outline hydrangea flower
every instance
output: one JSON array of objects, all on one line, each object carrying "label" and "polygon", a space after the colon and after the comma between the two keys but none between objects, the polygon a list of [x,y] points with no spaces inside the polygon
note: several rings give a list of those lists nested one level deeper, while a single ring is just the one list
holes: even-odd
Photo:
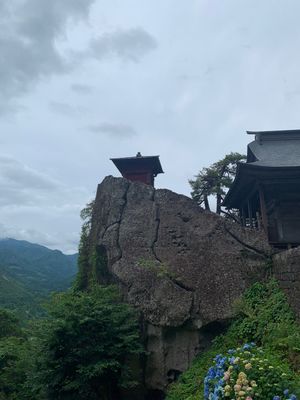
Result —
[{"label": "hydrangea flower", "polygon": [[[290,391],[286,388],[289,381],[284,369],[279,366],[274,367],[265,355],[264,350],[255,346],[255,343],[247,343],[236,349],[232,349],[228,350],[225,356],[218,354],[214,359],[214,364],[210,367],[204,380],[204,400],[253,400],[258,398],[269,400],[298,400],[294,394],[289,395]],[[277,387],[285,397],[280,397],[276,391]],[[268,381],[266,382],[265,377],[267,373]]]}]

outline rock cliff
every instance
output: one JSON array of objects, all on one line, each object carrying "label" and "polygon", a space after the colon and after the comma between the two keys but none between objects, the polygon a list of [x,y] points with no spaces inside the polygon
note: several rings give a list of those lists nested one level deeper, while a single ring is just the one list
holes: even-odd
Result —
[{"label": "rock cliff", "polygon": [[299,321],[300,321],[300,247],[292,249],[275,254],[273,258],[273,273],[275,277],[278,281],[281,287],[285,292],[294,311]]},{"label": "rock cliff", "polygon": [[222,331],[232,316],[232,306],[234,302],[255,279],[265,276],[265,261],[270,253],[270,249],[263,235],[257,232],[244,230],[237,224],[215,214],[203,210],[191,199],[167,190],[157,190],[140,183],[133,183],[121,178],[107,177],[98,187],[93,213],[90,240],[90,253],[99,260],[87,272],[100,283],[118,283],[126,300],[141,311],[147,355],[143,365],[144,383],[147,389],[159,393],[184,370],[188,368],[195,355],[205,348],[216,334]]}]

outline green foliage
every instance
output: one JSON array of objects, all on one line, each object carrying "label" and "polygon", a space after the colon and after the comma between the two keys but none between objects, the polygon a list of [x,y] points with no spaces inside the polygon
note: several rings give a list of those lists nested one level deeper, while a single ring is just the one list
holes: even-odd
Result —
[{"label": "green foliage", "polygon": [[218,352],[219,346],[215,345],[208,351],[207,351],[193,361],[192,366],[185,372],[181,375],[177,383],[172,384],[169,389],[167,396],[167,400],[196,400],[203,399],[203,390],[204,386],[203,383],[204,377],[210,364],[212,359]]},{"label": "green foliage", "polygon": [[6,277],[12,277],[18,282],[22,283],[24,287],[33,292],[47,294],[52,291],[65,290],[69,287],[72,279],[75,275],[77,271],[76,265],[77,261],[77,255],[66,255],[57,250],[52,250],[42,246],[24,241],[11,239],[0,240],[0,268],[1,274],[5,274]]},{"label": "green foliage", "polygon": [[[27,398],[25,389],[27,378],[27,373],[32,366],[30,363],[31,359],[29,351],[29,343],[25,338],[12,336],[0,340],[0,399],[15,400],[22,398],[23,399]],[[33,399],[35,397],[30,396],[29,399]]]},{"label": "green foliage", "polygon": [[120,387],[133,384],[128,368],[124,364],[126,359],[131,356],[140,354],[141,350],[139,339],[137,322],[134,314],[127,304],[121,303],[117,290],[113,287],[98,287],[93,288],[90,292],[71,292],[55,295],[50,303],[49,310],[50,318],[41,323],[40,332],[40,348],[37,366],[37,380],[40,388],[47,387],[46,394],[47,399],[72,399],[76,398],[85,399],[113,399]]},{"label": "green foliage", "polygon": [[104,246],[96,246],[92,254],[90,262],[92,270],[92,279],[94,283],[103,284],[109,284],[110,272],[109,274],[108,267],[108,260],[106,250]]},{"label": "green foliage", "polygon": [[78,271],[76,279],[74,283],[74,288],[77,290],[83,290],[87,288],[89,283],[89,272],[91,269],[90,251],[89,244],[89,236],[91,228],[91,222],[93,209],[94,205],[94,200],[86,205],[86,207],[81,210],[80,216],[83,221],[83,224],[81,229],[81,233],[79,246],[78,265]]},{"label": "green foliage", "polygon": [[44,314],[44,310],[41,304],[45,297],[41,294],[35,293],[28,289],[21,283],[17,281],[12,277],[7,275],[6,273],[1,276],[1,266],[0,269],[0,305],[5,308],[13,310],[18,316],[21,320],[27,320],[31,318],[38,317]]},{"label": "green foliage", "polygon": [[47,249],[46,247],[33,244],[28,242],[11,239],[0,240],[0,306],[14,310],[17,312],[19,318],[23,319],[29,319],[34,317],[38,317],[44,314],[44,310],[41,304],[51,291],[66,290],[69,286],[76,273],[77,267],[77,255],[65,255],[59,251]]},{"label": "green foliage", "polygon": [[171,272],[166,264],[158,261],[152,260],[142,259],[138,261],[138,266],[150,271],[154,273],[157,277],[162,278],[176,279],[175,275]]},{"label": "green foliage", "polygon": [[294,390],[300,388],[300,370],[299,366],[300,354],[300,326],[296,321],[284,294],[279,288],[275,280],[271,280],[266,283],[256,283],[246,291],[244,295],[236,305],[237,316],[229,329],[225,335],[218,336],[214,341],[212,347],[207,351],[196,358],[189,370],[182,374],[177,383],[171,385],[170,389],[167,396],[167,400],[199,400],[203,399],[203,381],[207,371],[211,364],[214,357],[220,353],[226,353],[229,348],[239,347],[242,343],[254,341],[262,346],[267,359],[277,368],[284,367],[289,378],[294,386]]},{"label": "green foliage", "polygon": [[205,209],[210,210],[208,196],[215,196],[217,201],[216,211],[219,215],[221,212],[221,204],[227,189],[231,186],[235,176],[236,175],[237,163],[245,160],[247,156],[232,152],[224,157],[224,158],[213,164],[209,167],[204,168],[195,176],[196,180],[190,180],[189,182],[192,188],[191,196],[200,205],[205,204]]},{"label": "green foliage", "polygon": [[12,312],[1,309],[0,312],[0,330],[1,334],[0,341],[0,400],[16,400],[21,399],[35,400],[34,396],[27,397],[27,391],[26,386],[28,378],[28,373],[32,368],[32,356],[34,352],[30,350],[31,342],[27,337],[24,330],[21,328],[17,319]]},{"label": "green foliage", "polygon": [[240,301],[236,303],[236,309],[238,316],[230,331],[238,338],[245,341],[254,341],[259,344],[266,344],[269,339],[269,335],[275,331],[279,325],[283,323],[289,325],[294,322],[294,316],[287,302],[286,297],[279,287],[275,280],[273,279],[266,283],[256,283],[247,291]]},{"label": "green foliage", "polygon": [[271,399],[275,396],[283,394],[286,389],[291,389],[295,394],[296,386],[294,383],[294,376],[287,363],[282,360],[278,355],[270,354],[265,350],[261,348],[257,348],[254,343],[251,343],[235,349],[229,349],[226,353],[218,354],[214,359],[211,366],[207,372],[205,379],[204,398],[206,399],[210,398],[212,393],[218,393],[218,399],[228,398],[241,400],[254,398]]},{"label": "green foliage", "polygon": [[88,241],[89,237],[89,225],[83,224],[81,234],[79,246],[78,267],[78,272],[74,284],[74,288],[78,290],[83,290],[87,288],[88,284],[89,259],[89,245]]},{"label": "green foliage", "polygon": [[11,336],[20,336],[21,334],[21,330],[19,325],[19,321],[15,314],[12,312],[8,310],[1,308],[0,309],[0,339]]},{"label": "green foliage", "polygon": [[81,210],[80,215],[81,219],[86,222],[84,223],[86,224],[90,224],[91,222],[92,215],[95,202],[93,201],[92,201],[86,205],[86,207]]}]

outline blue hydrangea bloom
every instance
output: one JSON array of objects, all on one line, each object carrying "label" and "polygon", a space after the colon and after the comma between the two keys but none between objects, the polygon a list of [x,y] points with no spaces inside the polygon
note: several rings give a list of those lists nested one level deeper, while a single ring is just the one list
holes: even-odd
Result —
[{"label": "blue hydrangea bloom", "polygon": [[243,349],[244,350],[246,350],[251,349],[251,345],[249,344],[244,344]]}]

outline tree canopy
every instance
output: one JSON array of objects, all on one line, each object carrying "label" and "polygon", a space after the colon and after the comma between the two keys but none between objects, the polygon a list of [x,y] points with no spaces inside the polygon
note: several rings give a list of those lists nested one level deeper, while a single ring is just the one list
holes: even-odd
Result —
[{"label": "tree canopy", "polygon": [[230,187],[235,177],[238,163],[246,160],[246,156],[236,152],[232,152],[229,154],[225,155],[225,157],[208,167],[203,168],[195,177],[195,180],[189,180],[192,190],[191,194],[193,199],[200,205],[204,204],[205,210],[210,210],[209,197],[213,195],[216,199],[216,211],[219,215],[221,212],[221,205],[227,191]]},{"label": "tree canopy", "polygon": [[45,391],[45,397],[49,400],[66,400],[78,398],[85,400],[101,399],[106,400],[117,399],[119,387],[126,387],[133,383],[129,371],[126,360],[134,355],[138,355],[142,349],[139,339],[139,333],[136,316],[132,309],[126,303],[121,303],[117,288],[112,286],[104,287],[98,286],[88,292],[72,291],[54,296],[49,307],[49,318],[42,322],[39,337],[40,337],[39,354],[37,364],[37,380]]}]

